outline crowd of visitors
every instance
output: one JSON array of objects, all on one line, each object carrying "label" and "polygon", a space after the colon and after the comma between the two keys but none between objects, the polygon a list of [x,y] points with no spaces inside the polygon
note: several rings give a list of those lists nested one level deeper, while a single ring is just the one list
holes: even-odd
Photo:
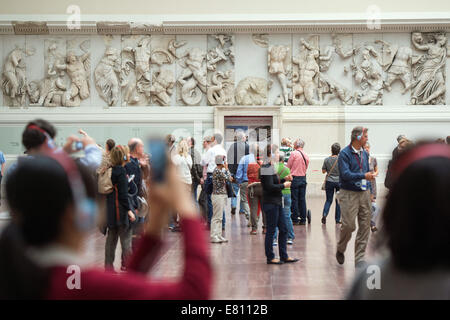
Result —
[{"label": "crowd of visitors", "polygon": [[[312,223],[311,210],[306,206],[307,176],[310,171],[310,159],[302,139],[282,138],[280,148],[275,144],[248,144],[245,131],[237,130],[233,143],[226,150],[223,136],[219,133],[203,137],[201,151],[193,137],[179,137],[169,134],[162,142],[165,146],[164,157],[167,161],[162,180],[157,180],[155,170],[162,166],[157,157],[145,152],[144,142],[135,136],[122,146],[110,138],[101,147],[82,129],[75,135],[69,136],[62,147],[55,144],[56,128],[47,121],[39,119],[27,123],[21,138],[26,155],[21,157],[6,170],[4,154],[0,151],[0,184],[3,180],[12,220],[0,235],[0,298],[89,298],[206,299],[210,297],[213,272],[207,251],[207,228],[210,242],[215,245],[228,243],[225,234],[227,214],[245,217],[250,235],[265,234],[264,247],[267,264],[295,263],[300,260],[289,256],[287,246],[294,244],[296,227]],[[449,287],[438,282],[436,276],[448,274],[449,266],[448,255],[434,255],[426,248],[438,248],[439,252],[448,252],[450,158],[448,140],[429,143],[414,142],[401,135],[387,167],[384,184],[389,191],[385,208],[377,205],[377,179],[380,168],[368,142],[369,128],[356,126],[351,132],[350,143],[342,148],[338,142],[331,145],[331,155],[323,159],[322,172],[325,176],[322,187],[326,199],[320,220],[324,226],[335,199],[334,219],[339,231],[336,243],[336,261],[344,265],[347,246],[356,230],[354,263],[357,270],[366,267],[366,249],[371,232],[380,235],[379,246],[387,247],[390,254],[381,264],[389,274],[389,286],[403,286],[408,298],[428,294],[439,297]],[[84,239],[96,227],[106,236],[104,270],[92,268],[84,271],[85,287],[82,296],[62,286],[57,280],[64,276],[65,268],[79,259]],[[175,282],[153,282],[144,274],[154,265],[163,232],[167,228],[175,232],[182,232],[185,248],[183,277]],[[374,296],[363,287],[364,276],[359,274],[352,287],[349,298],[384,298],[390,295]],[[414,291],[413,279],[423,283],[433,283],[439,291]],[[120,272],[114,268],[116,247],[120,239],[121,249]],[[418,276],[406,281],[411,272],[417,272]],[[423,258],[413,259],[419,251]],[[418,191],[418,184],[428,186]],[[278,258],[273,250],[278,245]],[[228,197],[231,211],[227,212]]]}]

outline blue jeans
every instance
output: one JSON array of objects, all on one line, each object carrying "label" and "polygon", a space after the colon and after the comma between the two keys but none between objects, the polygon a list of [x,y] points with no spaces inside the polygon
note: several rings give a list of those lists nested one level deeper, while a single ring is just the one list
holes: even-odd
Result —
[{"label": "blue jeans", "polygon": [[192,185],[192,191],[194,199],[194,200],[198,205],[198,199],[197,201],[198,195],[198,191],[197,193],[199,184],[198,182],[193,182]]},{"label": "blue jeans", "polygon": [[294,176],[291,186],[292,211],[292,221],[296,222],[300,220],[301,223],[306,221],[307,206],[306,208],[306,188],[307,184],[305,176]]},{"label": "blue jeans", "polygon": [[287,250],[287,229],[284,217],[283,216],[283,207],[275,204],[263,203],[263,210],[266,214],[266,223],[265,248],[265,252],[267,261],[271,261],[275,256],[273,250],[273,242],[276,226],[279,229],[278,244],[280,259],[285,261],[288,257]]},{"label": "blue jeans", "polygon": [[[323,211],[323,217],[325,217],[326,218],[329,212],[329,210],[333,201],[334,192],[336,192],[340,190],[338,182],[334,182],[326,181],[325,187],[326,195],[326,200]],[[335,214],[335,221],[339,223],[341,215],[340,207],[338,203],[337,198],[335,201],[336,205]]]},{"label": "blue jeans", "polygon": [[[236,196],[231,198],[231,208],[236,208],[237,206],[237,196],[239,193],[239,184],[235,183],[232,183],[232,188]],[[241,212],[241,209],[240,210]]]},{"label": "blue jeans", "polygon": [[[291,239],[291,240],[295,239],[295,237],[293,225],[291,218],[291,194],[283,194],[284,203],[283,212],[283,216],[284,216],[287,229],[287,239]],[[278,226],[275,231],[274,238],[274,240],[276,240],[278,232]]]}]

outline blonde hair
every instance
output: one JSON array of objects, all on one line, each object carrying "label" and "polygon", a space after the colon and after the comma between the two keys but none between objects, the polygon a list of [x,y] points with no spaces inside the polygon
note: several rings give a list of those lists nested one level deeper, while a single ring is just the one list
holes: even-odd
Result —
[{"label": "blonde hair", "polygon": [[115,146],[110,152],[110,158],[112,166],[116,166],[121,165],[125,162],[124,158],[126,154],[125,155],[124,149],[120,146]]},{"label": "blonde hair", "polygon": [[130,149],[128,145],[123,145],[122,148],[123,146],[123,150],[127,159],[127,160],[124,161],[127,162],[127,163],[131,161],[129,160],[131,160],[129,155],[130,153]]},{"label": "blonde hair", "polygon": [[182,156],[187,157],[189,149],[187,141],[184,139],[180,141],[177,146],[177,154],[181,155]]}]

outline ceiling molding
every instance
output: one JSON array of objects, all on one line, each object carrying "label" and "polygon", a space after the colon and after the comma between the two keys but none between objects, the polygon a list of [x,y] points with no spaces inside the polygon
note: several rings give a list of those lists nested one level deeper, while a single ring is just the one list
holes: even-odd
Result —
[{"label": "ceiling molding", "polygon": [[411,32],[415,31],[430,32],[442,31],[450,33],[450,14],[433,18],[426,14],[421,18],[416,15],[403,15],[399,18],[384,18],[377,21],[377,25],[368,25],[367,20],[363,15],[357,18],[350,14],[346,20],[344,15],[338,18],[329,16],[315,18],[298,16],[295,20],[292,15],[285,18],[278,16],[274,19],[260,19],[250,16],[245,19],[223,19],[213,20],[209,17],[202,16],[196,17],[183,16],[163,19],[152,18],[147,21],[142,19],[134,21],[124,21],[122,16],[115,20],[104,20],[102,16],[96,17],[89,16],[90,20],[81,21],[78,29],[69,28],[66,22],[60,16],[58,20],[38,20],[20,21],[20,19],[12,20],[7,20],[0,16],[0,34],[60,34],[64,35],[75,34],[206,34],[229,33],[369,33],[392,32]]}]

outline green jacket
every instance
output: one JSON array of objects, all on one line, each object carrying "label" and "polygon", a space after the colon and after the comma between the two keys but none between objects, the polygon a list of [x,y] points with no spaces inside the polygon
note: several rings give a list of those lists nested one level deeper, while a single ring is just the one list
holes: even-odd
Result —
[{"label": "green jacket", "polygon": [[[290,169],[283,163],[278,163],[276,166],[277,175],[281,178],[279,179],[283,179],[287,176],[290,175]],[[285,188],[282,190],[282,194],[291,194],[291,192],[290,188]]]}]

